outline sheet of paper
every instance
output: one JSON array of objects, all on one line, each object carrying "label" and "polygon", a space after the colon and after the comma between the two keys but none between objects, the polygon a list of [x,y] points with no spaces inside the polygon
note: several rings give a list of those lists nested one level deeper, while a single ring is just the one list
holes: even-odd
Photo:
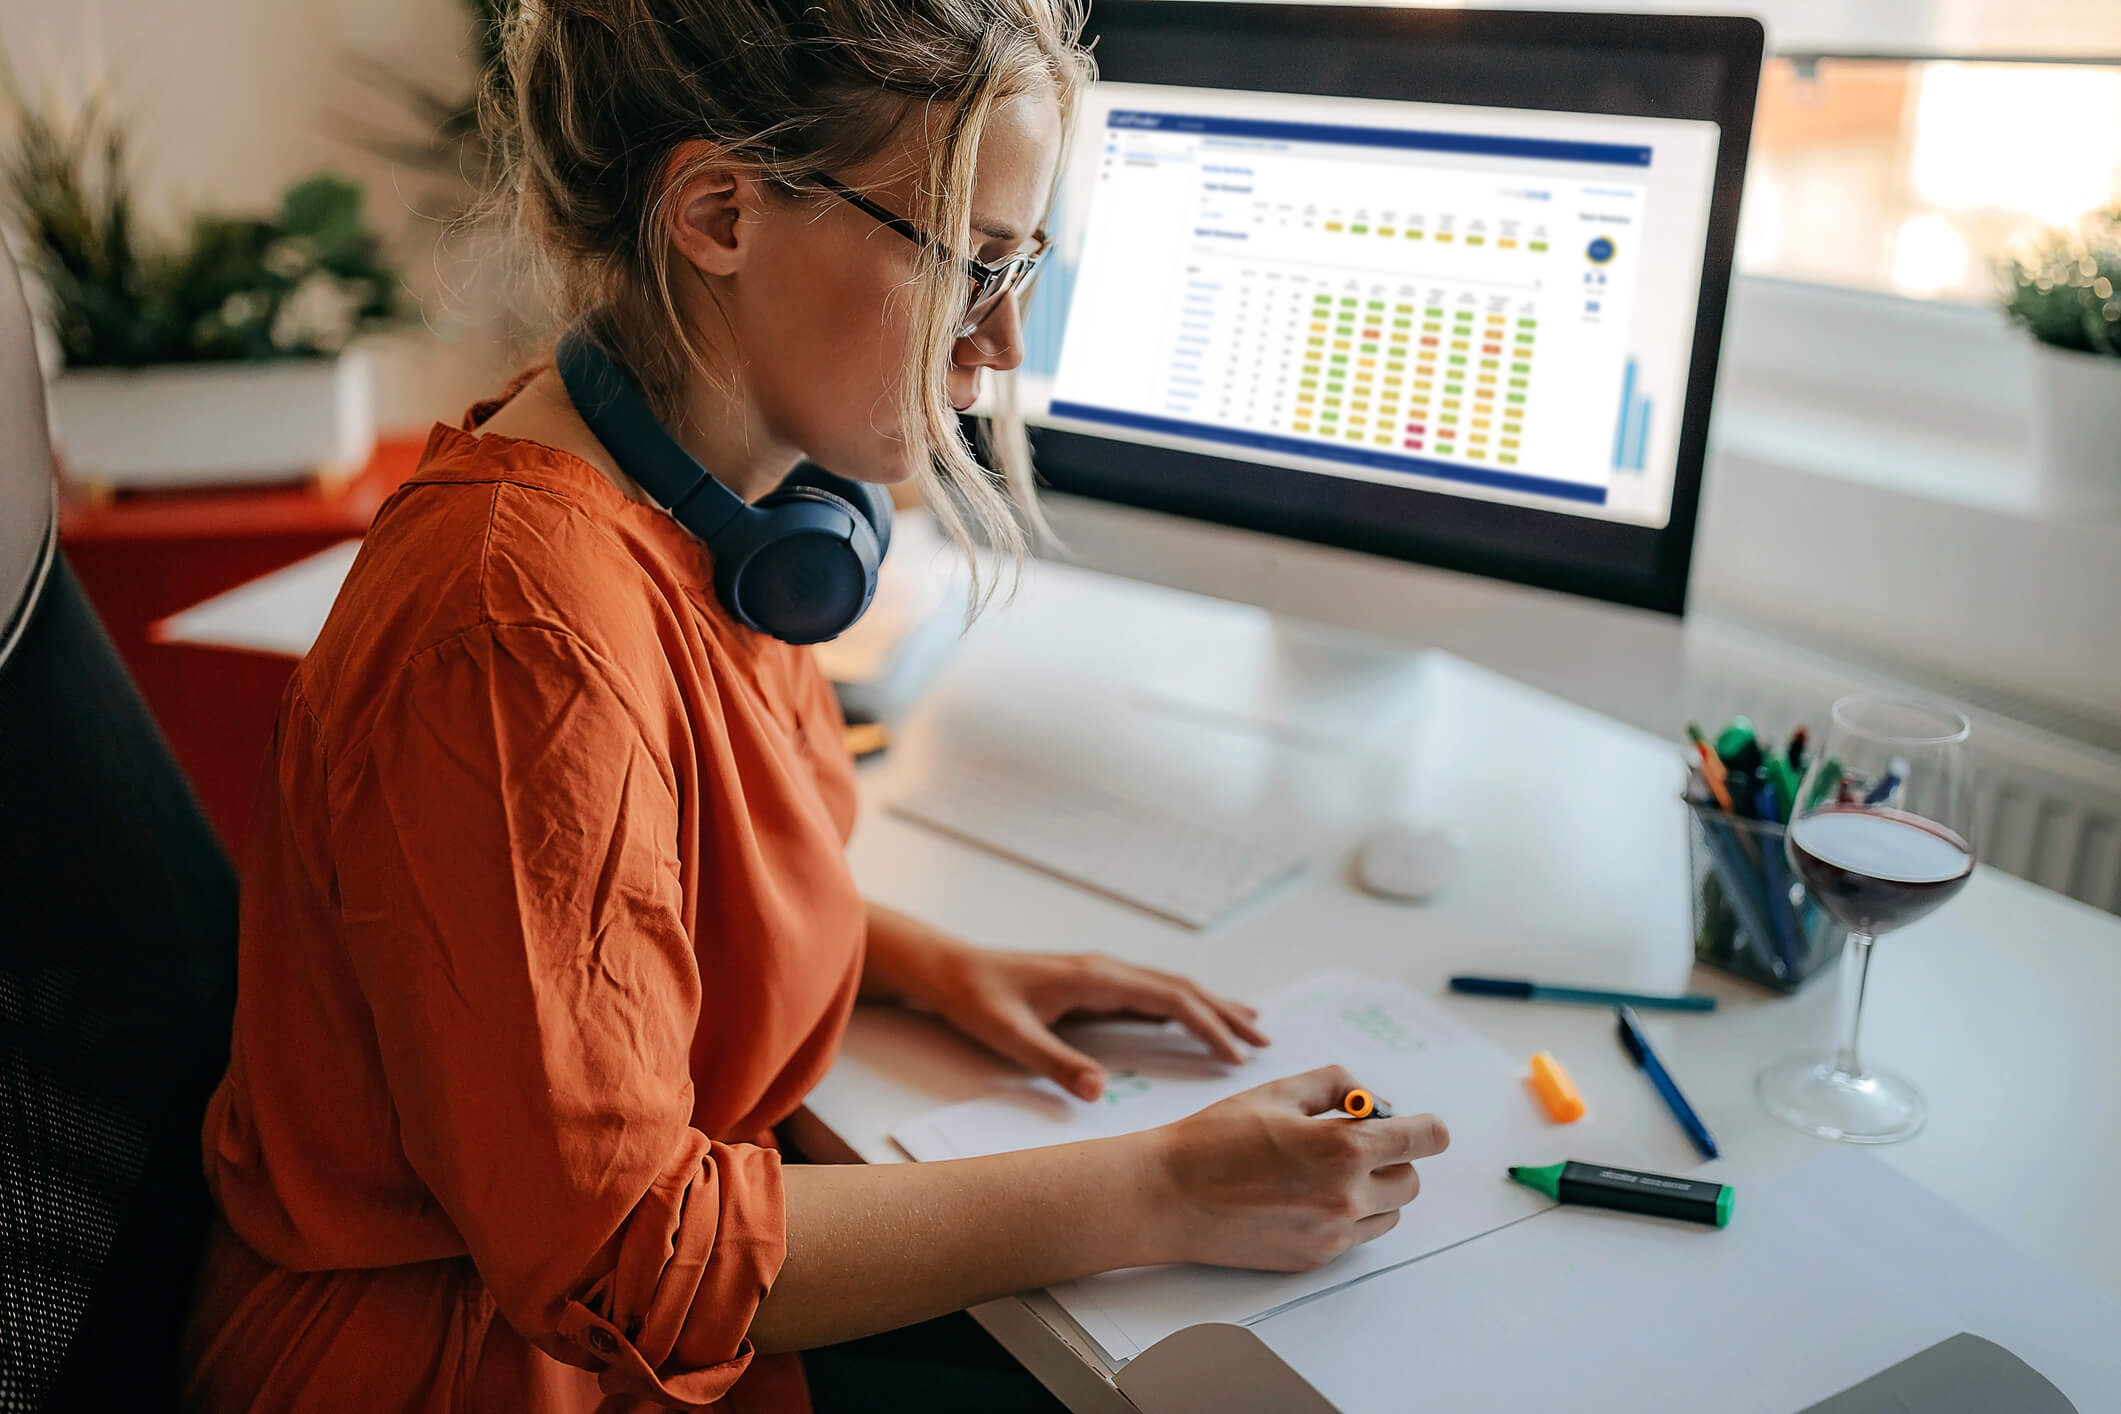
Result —
[{"label": "sheet of paper", "polygon": [[1874,1157],[1838,1150],[1761,1181],[1739,1177],[1732,1222],[1723,1230],[1567,1207],[1296,1306],[1250,1327],[1253,1333],[1345,1414],[1398,1414],[1407,1409],[1565,1409],[1577,1414],[1796,1414],[1964,1330],[1995,1342],[2050,1381],[2085,1414],[2116,1409],[2121,1387],[2121,1304],[2042,1265]]},{"label": "sheet of paper", "polygon": [[150,631],[154,641],[240,649],[295,658],[304,657],[315,641],[362,544],[356,539],[331,546],[291,565],[227,591],[159,622]]},{"label": "sheet of paper", "polygon": [[1113,1361],[1125,1361],[1161,1337],[1199,1321],[1250,1322],[1310,1295],[1461,1242],[1546,1209],[1548,1200],[1506,1180],[1511,1164],[1551,1162],[1584,1145],[1589,1121],[1561,1127],[1548,1121],[1526,1088],[1523,1067],[1427,998],[1394,981],[1327,973],[1261,1002],[1262,1027],[1275,1043],[1240,1067],[1223,1066],[1176,1028],[1106,1023],[1077,1029],[1071,1036],[1107,1066],[1112,1079],[1102,1101],[1080,1102],[1046,1081],[939,1110],[894,1131],[896,1141],[917,1160],[966,1157],[1138,1131],[1184,1117],[1220,1099],[1273,1079],[1334,1062],[1346,1066],[1400,1112],[1432,1111],[1444,1119],[1453,1136],[1447,1153],[1421,1163],[1422,1191],[1392,1232],[1309,1274],[1270,1274],[1194,1266],[1133,1269],[1063,1284],[1052,1293]]}]

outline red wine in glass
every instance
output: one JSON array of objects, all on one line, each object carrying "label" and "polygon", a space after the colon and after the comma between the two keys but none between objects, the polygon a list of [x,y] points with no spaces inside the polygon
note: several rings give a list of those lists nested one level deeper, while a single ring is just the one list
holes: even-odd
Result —
[{"label": "red wine in glass", "polygon": [[1934,821],[1887,807],[1852,804],[1828,808],[1796,819],[1788,829],[1788,854],[1807,890],[1842,924],[1872,936],[1913,923],[1953,897],[1971,876],[1975,857],[1965,840]]}]

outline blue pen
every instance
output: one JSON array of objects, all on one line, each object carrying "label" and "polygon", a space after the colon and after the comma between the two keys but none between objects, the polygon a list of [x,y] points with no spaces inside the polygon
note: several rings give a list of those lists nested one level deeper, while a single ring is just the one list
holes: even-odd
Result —
[{"label": "blue pen", "polygon": [[1868,806],[1888,804],[1906,777],[1908,770],[1908,764],[1905,758],[1896,756],[1890,759],[1886,773],[1864,798],[1862,803]]},{"label": "blue pen", "polygon": [[[1791,911],[1788,885],[1783,868],[1782,850],[1772,842],[1767,842],[1762,851],[1762,877],[1767,896],[1765,902],[1773,937],[1765,940],[1775,947],[1785,978],[1795,980],[1798,964],[1798,948]],[[1772,821],[1780,820],[1771,783],[1764,780],[1759,787],[1758,801],[1762,819]]]},{"label": "blue pen", "polygon": [[1649,1009],[1701,1012],[1716,1010],[1716,998],[1705,994],[1662,995],[1550,985],[1519,979],[1458,975],[1449,979],[1449,987],[1457,993],[1511,998],[1521,1000],[1606,1006],[1625,1003]]},{"label": "blue pen", "polygon": [[1646,1072],[1673,1114],[1704,1158],[1715,1159],[1720,1155],[1713,1137],[1685,1099],[1653,1050],[1632,1009],[1624,1004],[1615,1008],[1621,1042],[1633,1061]]}]

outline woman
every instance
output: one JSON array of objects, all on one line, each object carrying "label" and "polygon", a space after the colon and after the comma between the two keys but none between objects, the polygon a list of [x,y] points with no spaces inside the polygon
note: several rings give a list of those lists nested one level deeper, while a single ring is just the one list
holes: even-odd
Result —
[{"label": "woman", "polygon": [[[1168,1260],[1303,1269],[1390,1228],[1444,1134],[1432,1116],[1358,1124],[1324,1117],[1351,1077],[1326,1069],[1251,1091],[1161,1131],[944,1165],[783,1167],[771,1134],[825,1070],[857,995],[919,1006],[1083,1096],[1099,1093],[1099,1069],[1049,1030],[1063,1013],[1127,1012],[1174,1018],[1226,1061],[1261,1043],[1252,1012],[1178,979],[1098,958],[989,953],[860,899],[843,857],[855,796],[836,707],[807,652],[742,627],[719,600],[708,552],[636,488],[547,368],[430,440],[421,468],[379,516],[329,622],[287,692],[246,872],[235,1054],[205,1123],[204,1154],[220,1210],[192,1332],[192,1402],[203,1409],[578,1410],[664,1405],[804,1409],[803,1352],[1092,1272]],[[959,443],[955,414],[1020,357],[1011,257],[1035,248],[1070,106],[1089,69],[1069,0],[537,0],[512,20],[500,90],[523,231],[553,273],[557,307],[634,374],[664,424],[717,480],[749,501],[771,492],[802,455],[866,483],[920,479],[932,502],[1006,546],[1022,543],[1007,501]]]}]

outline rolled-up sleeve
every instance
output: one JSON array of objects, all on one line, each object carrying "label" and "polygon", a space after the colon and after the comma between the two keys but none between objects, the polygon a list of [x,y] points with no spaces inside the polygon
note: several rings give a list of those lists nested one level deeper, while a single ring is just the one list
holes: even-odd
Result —
[{"label": "rolled-up sleeve", "polygon": [[484,625],[433,647],[403,669],[380,702],[371,735],[334,768],[333,848],[340,904],[408,1160],[459,1232],[505,1319],[552,1357],[599,1371],[605,1390],[693,1406],[720,1399],[751,1360],[747,1330],[786,1253],[779,1157],[769,1149],[717,1143],[690,1126],[693,1092],[688,1060],[701,1005],[699,967],[683,922],[675,778],[601,660],[574,636],[539,627]]}]

